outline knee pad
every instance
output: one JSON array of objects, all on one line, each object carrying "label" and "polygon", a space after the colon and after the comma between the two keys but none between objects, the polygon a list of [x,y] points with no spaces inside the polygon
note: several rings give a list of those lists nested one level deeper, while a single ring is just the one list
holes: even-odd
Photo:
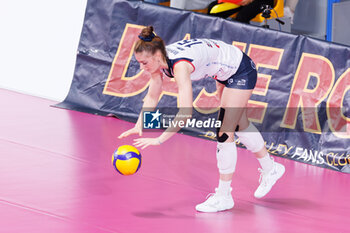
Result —
[{"label": "knee pad", "polygon": [[234,172],[235,170],[237,159],[237,151],[235,142],[223,143],[218,142],[217,145],[217,164],[220,174],[229,174]]},{"label": "knee pad", "polygon": [[257,129],[251,122],[247,128],[241,131],[236,132],[236,134],[239,138],[241,142],[245,145],[247,149],[254,153],[255,153],[259,151],[265,146],[264,143],[264,139],[263,139],[261,134]]}]

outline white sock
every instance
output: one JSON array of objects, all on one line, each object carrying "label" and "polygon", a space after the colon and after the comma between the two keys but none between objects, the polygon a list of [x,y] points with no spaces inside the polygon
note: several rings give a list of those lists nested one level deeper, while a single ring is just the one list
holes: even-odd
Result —
[{"label": "white sock", "polygon": [[262,158],[258,158],[258,160],[261,166],[264,171],[271,171],[269,170],[273,169],[273,166],[274,162],[272,158],[271,158],[269,154],[265,154],[267,155]]},{"label": "white sock", "polygon": [[224,181],[220,179],[219,182],[218,191],[217,189],[218,193],[225,195],[226,195],[230,194],[231,188],[231,180],[229,181]]}]

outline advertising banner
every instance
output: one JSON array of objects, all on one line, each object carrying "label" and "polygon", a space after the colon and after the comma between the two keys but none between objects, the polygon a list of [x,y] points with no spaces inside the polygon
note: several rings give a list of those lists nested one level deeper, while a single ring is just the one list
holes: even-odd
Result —
[{"label": "advertising banner", "polygon": [[[235,22],[205,15],[137,1],[114,0],[108,1],[88,0],[84,23],[78,50],[74,76],[69,93],[65,100],[56,106],[63,108],[103,115],[113,115],[126,120],[135,122],[140,113],[150,80],[150,75],[143,71],[133,55],[133,47],[142,28],[152,24],[156,33],[168,44],[185,39],[201,38],[216,39],[236,46],[253,59],[258,71],[258,80],[247,108],[249,118],[262,133],[270,153],[298,161],[349,173],[350,169],[350,48],[342,45]],[[182,132],[212,140],[216,137],[216,121],[219,103],[216,94],[215,80],[208,78],[193,82],[193,118],[189,125],[184,125]],[[157,109],[146,111],[144,118],[144,128],[163,129],[172,124],[171,118],[177,113],[177,86],[173,79],[164,76],[163,89]]]}]

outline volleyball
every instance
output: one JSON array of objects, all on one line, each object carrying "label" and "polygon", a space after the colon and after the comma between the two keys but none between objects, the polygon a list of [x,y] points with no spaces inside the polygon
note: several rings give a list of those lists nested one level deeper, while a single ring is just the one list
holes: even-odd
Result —
[{"label": "volleyball", "polygon": [[118,147],[115,151],[112,156],[112,163],[114,167],[120,174],[125,175],[131,175],[137,172],[139,169],[141,165],[141,155],[137,148],[134,147],[130,145],[123,145]]}]

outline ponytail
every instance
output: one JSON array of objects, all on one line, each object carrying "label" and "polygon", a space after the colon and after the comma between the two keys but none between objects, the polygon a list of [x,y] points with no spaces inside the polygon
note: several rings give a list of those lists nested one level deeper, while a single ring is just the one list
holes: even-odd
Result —
[{"label": "ponytail", "polygon": [[150,26],[143,28],[140,34],[138,35],[139,39],[136,43],[134,51],[136,52],[134,53],[140,53],[144,51],[151,53],[153,55],[159,50],[162,54],[164,59],[166,59],[167,55],[164,42],[159,36],[155,35],[153,26]]}]

